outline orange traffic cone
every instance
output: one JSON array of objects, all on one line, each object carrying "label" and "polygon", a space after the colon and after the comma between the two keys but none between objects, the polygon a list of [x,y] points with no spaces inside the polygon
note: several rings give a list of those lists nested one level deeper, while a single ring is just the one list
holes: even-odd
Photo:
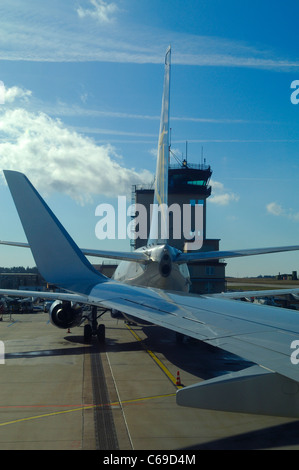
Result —
[{"label": "orange traffic cone", "polygon": [[71,333],[70,328],[68,328],[67,333]]},{"label": "orange traffic cone", "polygon": [[180,373],[178,370],[177,373],[176,385],[179,386],[181,385],[180,374]]}]

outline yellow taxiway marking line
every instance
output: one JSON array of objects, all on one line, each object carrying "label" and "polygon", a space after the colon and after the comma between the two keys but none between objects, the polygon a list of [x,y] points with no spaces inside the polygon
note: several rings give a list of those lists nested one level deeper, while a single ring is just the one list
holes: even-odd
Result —
[{"label": "yellow taxiway marking line", "polygon": [[[108,406],[115,407],[124,404],[131,404],[148,400],[169,397],[175,396],[175,392],[171,394],[160,395],[154,396],[144,397],[121,401],[108,404],[89,405],[85,406],[83,405],[79,407],[66,410],[49,413],[25,418],[21,418],[16,420],[0,423],[0,427],[21,422],[53,416],[68,413],[85,410],[98,407]],[[176,379],[167,368],[151,350],[147,349],[143,346],[145,350],[171,381],[178,389],[183,387],[176,384]],[[129,330],[136,340],[142,343],[142,340],[139,336],[133,329],[126,325]]]},{"label": "yellow taxiway marking line", "polygon": [[144,397],[132,399],[122,401],[119,403],[111,403],[111,406],[115,406],[119,404],[126,404],[138,402],[155,399],[172,397],[176,395],[175,393],[171,393],[171,394],[160,395]]},{"label": "yellow taxiway marking line", "polygon": [[[163,371],[175,386],[179,389],[183,387],[182,385],[177,385],[176,382],[177,379],[171,373],[167,368],[151,350],[147,349],[143,346],[146,351],[150,356]],[[127,325],[126,326],[132,334],[137,340],[138,341],[142,343],[142,340],[136,332],[131,328]]]},{"label": "yellow taxiway marking line", "polygon": [[[59,411],[28,417],[2,423],[0,423],[0,426],[4,426],[18,423],[31,420],[39,419],[52,416],[56,416],[62,414],[75,412],[95,408],[99,408],[107,406],[116,407],[122,404],[132,404],[138,402],[142,402],[147,400],[172,397],[175,396],[175,392],[171,394],[160,395],[154,396],[144,397],[126,400],[119,402],[114,402],[109,404],[83,405],[81,407],[69,409],[70,410]],[[14,408],[12,406],[8,408]]]},{"label": "yellow taxiway marking line", "polygon": [[16,420],[10,421],[4,423],[0,423],[0,426],[3,426],[31,420],[38,419],[51,416],[67,413],[78,411],[80,411],[83,409],[89,409],[95,407],[95,405],[91,405],[86,407],[82,406],[83,407],[73,409],[55,412],[39,415],[25,418],[21,418]]}]

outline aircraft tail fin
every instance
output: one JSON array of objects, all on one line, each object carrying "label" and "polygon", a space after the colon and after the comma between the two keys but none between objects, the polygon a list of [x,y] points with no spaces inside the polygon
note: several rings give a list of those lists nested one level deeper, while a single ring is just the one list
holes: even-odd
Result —
[{"label": "aircraft tail fin", "polygon": [[169,115],[170,81],[171,51],[170,47],[166,50],[165,61],[164,86],[163,93],[160,126],[158,145],[154,196],[154,200],[148,245],[159,244],[163,244],[167,242],[168,236],[168,213],[167,209],[168,199],[168,177],[169,155]]},{"label": "aircraft tail fin", "polygon": [[96,271],[86,258],[50,209],[24,174],[14,171],[6,171],[4,173],[21,221],[34,258],[39,271],[46,281],[71,291],[86,293],[95,285],[106,280],[106,277]]}]

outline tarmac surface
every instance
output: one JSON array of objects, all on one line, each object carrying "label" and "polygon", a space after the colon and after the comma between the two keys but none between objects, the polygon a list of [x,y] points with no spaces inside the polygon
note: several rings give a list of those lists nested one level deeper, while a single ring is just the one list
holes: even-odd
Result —
[{"label": "tarmac surface", "polygon": [[100,347],[96,340],[86,345],[83,339],[83,327],[71,329],[70,333],[56,328],[48,322],[48,315],[43,313],[7,316],[0,324],[0,338],[5,348],[5,363],[0,365],[0,450],[92,450],[96,449],[113,450],[187,450],[192,452],[198,449],[299,449],[299,420],[292,419],[184,408],[176,405],[177,371],[183,386],[247,366],[246,361],[199,342],[185,339],[182,343],[176,343],[174,333],[159,327],[151,326],[146,327],[130,326],[111,318],[107,313],[104,317],[106,328],[106,345]]}]

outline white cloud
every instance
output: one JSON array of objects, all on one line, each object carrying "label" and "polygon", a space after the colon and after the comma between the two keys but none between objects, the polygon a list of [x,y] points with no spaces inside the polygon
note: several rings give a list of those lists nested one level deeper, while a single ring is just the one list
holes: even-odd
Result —
[{"label": "white cloud", "polygon": [[32,94],[33,93],[29,90],[23,89],[19,87],[15,86],[8,88],[7,89],[4,85],[4,102],[5,104],[9,103],[10,104],[14,102],[18,99],[22,100],[27,101],[28,99]]},{"label": "white cloud", "polygon": [[118,6],[114,3],[108,3],[102,0],[90,0],[90,2],[94,8],[92,9],[85,9],[80,6],[77,10],[77,12],[80,18],[90,17],[97,20],[101,23],[108,23],[114,20],[112,15],[118,11]]},{"label": "white cloud", "polygon": [[12,110],[6,109],[0,116],[0,168],[5,169],[14,169],[25,173],[36,187],[43,192],[57,191],[66,193],[82,204],[93,199],[93,195],[102,194],[111,197],[124,194],[130,194],[132,184],[152,182],[152,174],[146,170],[137,171],[133,168],[126,168],[119,163],[121,158],[111,145],[96,145],[94,141],[66,128],[60,120],[53,119],[44,113],[34,113],[20,108]]},{"label": "white cloud", "polygon": [[292,209],[286,209],[284,208],[280,205],[275,202],[272,202],[268,204],[267,203],[266,208],[267,212],[271,214],[271,215],[284,217],[297,222],[299,221],[299,212],[297,212]]},{"label": "white cloud", "polygon": [[271,202],[273,203],[269,203],[266,207],[267,211],[271,214],[276,216],[283,215],[284,213],[284,211],[281,205],[280,205],[275,202]]},{"label": "white cloud", "polygon": [[[163,63],[165,48],[169,43],[169,36],[171,32],[171,42],[174,46],[173,63],[187,65],[230,67],[262,68],[288,71],[299,66],[299,61],[277,56],[276,52],[255,47],[248,43],[210,36],[202,36],[154,28],[145,23],[129,24],[118,15],[119,11],[116,1],[90,0],[88,7],[80,5],[76,7],[70,2],[53,1],[45,8],[43,2],[31,0],[32,7],[28,8],[27,2],[16,1],[0,4],[0,60],[7,60],[61,62],[74,61],[78,62],[95,61],[103,61],[123,63]],[[113,24],[117,14],[118,18],[117,27]],[[84,21],[87,17],[95,21]]]},{"label": "white cloud", "polygon": [[238,201],[239,197],[234,194],[226,193],[222,194],[214,195],[209,199],[209,202],[219,205],[227,205],[231,202],[234,201]]},{"label": "white cloud", "polygon": [[232,202],[235,201],[235,202],[239,200],[239,196],[237,194],[230,192],[227,191],[224,186],[221,182],[213,181],[211,180],[210,185],[211,183],[212,189],[212,193],[208,201],[217,205],[227,205]]}]

